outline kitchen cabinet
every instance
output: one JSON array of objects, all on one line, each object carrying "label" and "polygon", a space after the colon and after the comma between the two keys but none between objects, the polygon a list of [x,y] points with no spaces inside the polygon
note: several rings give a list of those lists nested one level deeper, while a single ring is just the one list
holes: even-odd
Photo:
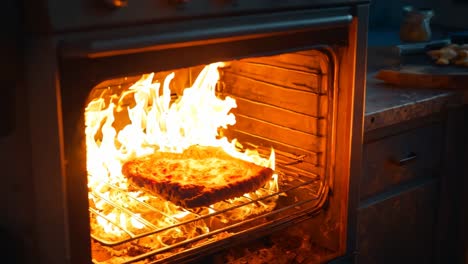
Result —
[{"label": "kitchen cabinet", "polygon": [[457,174],[462,163],[463,149],[460,139],[464,133],[462,128],[463,118],[460,108],[454,108],[426,116],[369,131],[364,135],[363,156],[363,171],[360,181],[360,200],[357,212],[357,244],[356,263],[456,263],[445,260],[455,260],[454,244],[457,240],[457,230],[450,217],[457,217],[460,208],[454,206]]},{"label": "kitchen cabinet", "polygon": [[370,203],[363,204],[358,211],[358,244],[359,252],[357,256],[357,263],[431,263],[434,258],[434,247],[433,243],[435,235],[436,209],[434,206],[437,200],[437,193],[438,185],[436,181],[429,181],[419,185],[399,191],[380,199],[377,199]]},{"label": "kitchen cabinet", "polygon": [[[354,263],[441,263],[468,264],[468,136],[468,90],[438,89],[414,89],[383,84],[375,78],[376,71],[402,63],[400,58],[395,56],[390,46],[376,47],[369,46],[368,71],[366,89],[366,111],[365,116],[362,173],[360,180],[359,203],[357,210],[356,238],[357,248]],[[386,39],[379,32],[374,38]]]}]

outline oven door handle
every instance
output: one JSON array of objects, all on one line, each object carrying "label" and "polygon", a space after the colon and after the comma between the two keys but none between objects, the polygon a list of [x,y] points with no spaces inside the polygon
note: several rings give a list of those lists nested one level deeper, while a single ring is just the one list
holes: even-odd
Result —
[{"label": "oven door handle", "polygon": [[177,31],[167,31],[155,34],[115,39],[97,40],[86,43],[67,45],[62,45],[62,55],[69,58],[94,58],[105,57],[166,49],[182,47],[197,44],[205,44],[225,42],[266,36],[282,34],[294,31],[317,29],[332,27],[337,27],[349,25],[353,18],[351,14],[347,13],[344,13],[325,16],[300,16],[281,20],[265,21],[255,21],[245,24],[240,23],[229,25],[212,25],[207,28],[196,28],[192,27]]}]

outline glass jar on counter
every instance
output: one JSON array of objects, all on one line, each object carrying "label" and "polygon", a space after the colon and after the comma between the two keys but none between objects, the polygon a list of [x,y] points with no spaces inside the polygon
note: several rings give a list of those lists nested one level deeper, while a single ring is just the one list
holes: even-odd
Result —
[{"label": "glass jar on counter", "polygon": [[400,28],[400,40],[403,42],[422,42],[430,40],[432,34],[430,26],[430,22],[434,14],[433,10],[428,8],[424,8],[416,9],[411,6],[404,6],[403,9],[403,17]]}]

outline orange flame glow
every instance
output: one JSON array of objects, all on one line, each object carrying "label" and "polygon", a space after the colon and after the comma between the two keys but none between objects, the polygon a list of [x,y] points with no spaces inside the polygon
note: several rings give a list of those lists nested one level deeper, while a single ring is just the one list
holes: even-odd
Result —
[{"label": "orange flame glow", "polygon": [[[158,151],[171,152],[181,152],[192,145],[213,146],[222,148],[231,156],[275,170],[275,155],[273,149],[269,159],[261,157],[258,152],[253,150],[239,151],[239,142],[222,137],[218,133],[220,128],[225,128],[236,123],[235,117],[230,111],[237,106],[235,100],[230,97],[220,98],[216,96],[215,89],[220,77],[218,69],[224,63],[214,63],[206,66],[197,77],[192,86],[183,90],[183,95],[172,103],[170,85],[175,76],[174,72],[167,75],[162,84],[154,80],[154,73],[144,75],[128,89],[119,96],[115,95],[108,102],[103,98],[95,98],[86,106],[85,113],[87,166],[91,208],[100,213],[92,220],[92,228],[111,236],[117,237],[132,233],[145,232],[150,226],[161,228],[172,225],[180,219],[194,218],[191,213],[167,201],[159,200],[140,191],[128,192],[128,183],[121,171],[123,163],[132,158],[144,156]],[[273,209],[274,204],[265,202],[240,207],[223,218],[221,222],[240,220],[252,214],[256,214]],[[167,237],[157,237],[161,247],[171,238],[195,236],[197,232],[209,232],[210,228],[203,222],[194,222],[193,230],[189,230],[185,227],[176,228],[161,234]],[[221,210],[227,206],[263,195],[261,189],[257,191],[228,201],[214,204],[205,210]],[[130,123],[117,132],[114,125],[116,113],[127,112]],[[145,210],[138,202],[146,202],[163,213],[157,219],[145,217]],[[278,191],[277,175],[275,174],[265,188],[269,191]],[[132,108],[123,102],[132,97],[135,103]],[[112,203],[118,203],[123,209],[116,208]],[[134,216],[125,210],[137,212]]]}]

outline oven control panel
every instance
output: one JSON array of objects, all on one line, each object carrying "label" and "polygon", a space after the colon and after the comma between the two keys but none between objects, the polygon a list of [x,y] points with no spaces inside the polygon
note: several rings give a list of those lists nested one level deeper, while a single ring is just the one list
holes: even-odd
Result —
[{"label": "oven control panel", "polygon": [[[29,25],[33,31],[63,32],[74,31],[80,31],[88,29],[111,28],[116,28],[129,25],[147,24],[178,20],[191,20],[206,17],[261,13],[269,13],[284,10],[311,8],[334,5],[349,5],[364,1],[362,0],[239,0],[71,0],[67,1],[59,0],[41,0],[36,3],[37,7],[26,9]],[[37,29],[47,24],[48,29]],[[47,23],[37,23],[37,21],[45,22]]]}]

